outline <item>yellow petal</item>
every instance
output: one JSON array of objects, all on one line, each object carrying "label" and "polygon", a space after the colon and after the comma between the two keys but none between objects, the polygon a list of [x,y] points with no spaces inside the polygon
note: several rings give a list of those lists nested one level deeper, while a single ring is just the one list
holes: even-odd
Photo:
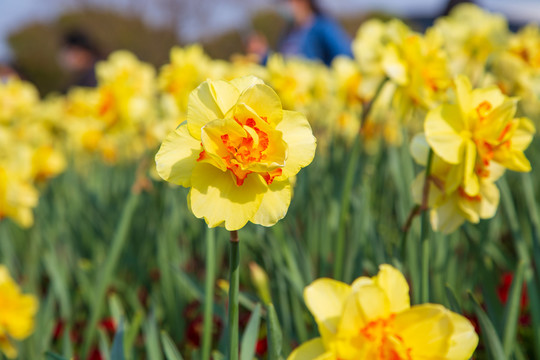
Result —
[{"label": "yellow petal", "polygon": [[324,278],[316,280],[304,289],[304,298],[306,305],[320,326],[321,322],[332,334],[336,332],[338,322],[343,310],[344,303],[351,292],[351,287],[345,283],[335,280]]},{"label": "yellow petal", "polygon": [[464,178],[463,180],[464,190],[468,195],[472,196],[476,196],[479,192],[480,187],[478,177],[475,172],[475,168],[477,157],[477,149],[475,143],[471,140],[467,140],[465,143],[464,170]]},{"label": "yellow petal", "polygon": [[191,184],[192,188],[189,194],[188,201],[191,210],[197,218],[204,218],[209,227],[214,227],[224,223],[225,228],[230,231],[237,230],[243,227],[256,213],[261,203],[264,194],[268,187],[258,174],[251,174],[247,176],[242,186],[237,186],[232,174],[228,171],[224,172],[217,168],[211,165],[203,163],[198,163],[194,168],[192,173]]},{"label": "yellow petal", "polygon": [[379,266],[379,273],[374,279],[377,286],[379,286],[385,292],[387,297],[390,301],[390,313],[398,313],[407,309],[410,307],[409,288],[407,281],[400,271],[389,265],[384,264]]},{"label": "yellow petal", "polygon": [[450,345],[445,359],[450,360],[462,360],[471,358],[478,344],[478,336],[475,331],[474,327],[469,320],[462,316],[453,312],[449,312],[449,317],[454,329],[450,341]]},{"label": "yellow petal", "polygon": [[209,122],[218,119],[222,119],[227,112],[233,107],[237,100],[239,93],[236,87],[224,81],[214,81],[208,80],[200,85],[189,95],[187,119],[189,132],[195,139],[200,140],[202,127]]},{"label": "yellow petal", "polygon": [[317,338],[306,342],[302,344],[293,351],[286,360],[336,360],[335,356],[328,352],[327,353],[321,338]]},{"label": "yellow petal", "polygon": [[448,234],[452,232],[462,225],[465,220],[459,207],[456,196],[450,196],[442,204],[430,211],[430,219],[433,229]]},{"label": "yellow petal", "polygon": [[427,115],[425,121],[425,134],[427,141],[437,155],[449,163],[454,164],[461,162],[462,158],[462,148],[464,139],[461,135],[461,131],[465,130],[463,119],[457,106],[445,104],[438,107],[430,111]]},{"label": "yellow petal", "polygon": [[251,221],[256,224],[259,224],[265,226],[272,226],[286,215],[291,199],[291,186],[288,179],[283,181],[275,181],[268,185],[268,190],[264,195],[260,206],[257,212]]},{"label": "yellow petal", "polygon": [[283,111],[283,120],[276,126],[276,130],[282,131],[283,139],[288,147],[288,154],[283,172],[282,178],[287,178],[296,175],[300,169],[310,164],[314,158],[316,147],[316,141],[309,123],[304,115],[298,112],[292,111]]},{"label": "yellow petal", "polygon": [[384,70],[388,77],[398,84],[401,85],[406,85],[408,81],[407,74],[407,65],[400,57],[398,50],[396,46],[391,44],[385,48],[383,56],[382,65]]},{"label": "yellow petal", "polygon": [[13,359],[17,357],[17,349],[12,345],[10,341],[6,336],[2,335],[0,335],[0,351],[4,353],[9,359]]},{"label": "yellow petal", "polygon": [[224,172],[227,168],[222,159],[224,156],[228,155],[228,151],[223,145],[221,136],[227,134],[231,138],[240,137],[244,137],[247,135],[242,126],[232,119],[217,119],[206,124],[201,131],[201,142],[206,153],[214,159],[213,164],[218,167]]},{"label": "yellow petal", "polygon": [[[275,128],[259,117],[255,110],[246,104],[240,103],[235,107],[234,114],[234,118],[239,120],[243,124],[244,120],[251,119],[255,120],[255,127],[265,133],[268,137],[268,147],[265,152],[266,158],[262,161],[253,163],[248,167],[251,171],[260,172],[270,171],[285,165],[288,154],[288,144],[283,140],[283,135],[280,131],[276,131]],[[247,126],[244,126],[245,129],[253,134],[254,130]]]},{"label": "yellow petal", "polygon": [[8,332],[13,339],[21,340],[29,336],[33,332],[34,324],[33,317],[37,310],[38,306],[37,299],[31,295],[20,295],[15,306],[15,307],[11,309],[16,311],[16,316],[14,313],[13,315],[5,326]]},{"label": "yellow petal", "polygon": [[255,76],[252,75],[233,79],[230,83],[238,89],[239,93],[241,93],[247,89],[248,88],[258,84],[264,84],[263,80]]},{"label": "yellow petal", "polygon": [[186,125],[182,125],[174,131],[170,132],[162,144],[155,158],[157,172],[164,180],[186,187],[190,187],[190,180],[193,169],[202,150],[200,142],[191,136]]},{"label": "yellow petal", "polygon": [[371,285],[367,284],[359,288],[356,293],[356,299],[360,312],[362,315],[365,323],[379,319],[388,317],[390,314],[390,300],[383,289],[374,284]]},{"label": "yellow petal", "polygon": [[531,142],[536,131],[533,122],[527,118],[518,118],[519,124],[513,135],[511,139],[511,144],[513,148],[517,150],[524,151],[528,147]]},{"label": "yellow petal", "polygon": [[263,84],[255,84],[243,91],[238,99],[239,104],[243,103],[247,105],[257,113],[260,117],[264,119],[273,126],[276,126],[283,118],[283,113],[281,101],[279,97],[272,88]]},{"label": "yellow petal", "polygon": [[457,102],[461,112],[461,116],[465,122],[464,126],[468,127],[466,120],[468,116],[470,111],[472,110],[471,99],[472,86],[468,78],[464,75],[458,75],[455,81],[456,88]]},{"label": "yellow petal", "polygon": [[428,144],[424,133],[420,133],[415,135],[412,140],[409,148],[412,156],[415,161],[420,165],[426,166],[429,152],[429,144]]},{"label": "yellow petal", "polygon": [[499,190],[495,184],[485,179],[481,184],[479,192],[480,198],[469,199],[465,197],[459,197],[458,203],[460,208],[470,222],[477,223],[480,218],[485,219],[493,217],[497,210],[500,198]]},{"label": "yellow petal", "polygon": [[471,100],[472,112],[482,103],[486,101],[490,103],[493,108],[500,106],[508,98],[504,96],[499,88],[493,85],[492,87],[476,89],[472,91],[472,96]]},{"label": "yellow petal", "polygon": [[422,304],[411,308],[397,315],[394,320],[396,332],[400,335],[407,347],[411,349],[411,358],[416,359],[443,359],[447,353],[453,331],[453,327],[452,323],[447,315],[448,311],[443,306],[430,304]]}]

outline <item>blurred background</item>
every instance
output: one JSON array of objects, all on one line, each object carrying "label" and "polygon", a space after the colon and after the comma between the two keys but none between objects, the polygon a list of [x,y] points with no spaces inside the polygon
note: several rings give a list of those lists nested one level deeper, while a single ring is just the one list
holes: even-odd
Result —
[{"label": "blurred background", "polygon": [[[66,89],[72,80],[59,55],[67,33],[74,30],[83,32],[102,57],[117,49],[126,49],[132,51],[142,60],[160,66],[168,61],[170,47],[174,45],[185,45],[199,41],[211,57],[219,59],[229,59],[232,55],[245,53],[247,39],[254,33],[261,33],[267,38],[270,48],[274,47],[285,25],[283,0],[47,0],[0,0],[0,61],[3,71],[15,70],[22,78],[30,81],[37,86],[42,95]],[[420,30],[432,24],[434,18],[443,14],[451,3],[460,2],[453,0],[319,0],[320,6],[340,22],[352,37],[362,21],[372,16],[387,17],[396,16],[404,19],[414,28]],[[540,22],[540,0],[482,0],[475,3],[489,10],[503,13],[509,20],[511,28],[515,29],[527,22]]]}]

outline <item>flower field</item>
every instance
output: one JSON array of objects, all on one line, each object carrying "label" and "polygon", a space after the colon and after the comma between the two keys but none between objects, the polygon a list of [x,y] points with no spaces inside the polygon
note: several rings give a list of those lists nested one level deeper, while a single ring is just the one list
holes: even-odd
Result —
[{"label": "flower field", "polygon": [[361,25],[353,42],[354,58],[336,58],[331,66],[272,54],[264,67],[239,56],[228,62],[209,58],[198,45],[171,48],[170,62],[157,70],[127,51],[117,51],[96,65],[97,88],[72,88],[65,94],[40,98],[33,84],[15,78],[0,84],[0,359],[140,359],[163,360],[196,359],[289,359],[293,360],[412,359],[540,359],[540,141],[534,136],[540,123],[540,26],[531,24],[511,33],[505,18],[468,4],[439,19],[423,33],[415,32],[400,20],[368,20]]}]

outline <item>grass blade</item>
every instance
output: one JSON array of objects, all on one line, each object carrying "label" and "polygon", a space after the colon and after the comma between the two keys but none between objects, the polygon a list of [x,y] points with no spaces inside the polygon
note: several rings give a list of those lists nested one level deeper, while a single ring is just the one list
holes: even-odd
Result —
[{"label": "grass blade", "polygon": [[255,355],[255,348],[259,333],[261,312],[261,305],[258,303],[251,315],[247,325],[244,331],[241,342],[241,355],[240,360],[252,360]]},{"label": "grass blade", "polygon": [[161,334],[161,341],[164,351],[165,356],[167,360],[183,360],[183,358],[176,346],[168,334],[164,331],[162,331]]}]

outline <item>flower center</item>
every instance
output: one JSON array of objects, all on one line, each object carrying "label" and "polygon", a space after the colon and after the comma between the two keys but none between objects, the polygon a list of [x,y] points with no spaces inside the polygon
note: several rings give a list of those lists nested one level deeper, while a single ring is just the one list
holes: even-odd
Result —
[{"label": "flower center", "polygon": [[481,202],[482,198],[480,194],[473,196],[467,194],[463,188],[463,187],[459,186],[458,191],[459,196],[471,202]]},{"label": "flower center", "polygon": [[393,325],[395,314],[393,314],[387,318],[374,320],[366,324],[360,331],[360,335],[363,343],[368,342],[372,344],[375,351],[373,354],[377,360],[412,360],[412,349],[407,347],[403,339],[396,331]]},{"label": "flower center", "polygon": [[[273,183],[274,178],[281,175],[282,171],[281,167],[275,168],[275,164],[270,166],[273,161],[271,154],[275,146],[272,142],[272,135],[263,129],[266,123],[257,126],[257,122],[252,118],[248,118],[242,122],[235,118],[235,122],[242,127],[244,135],[239,136],[238,132],[229,132],[216,136],[216,140],[219,146],[219,157],[227,169],[235,176],[237,186],[241,186],[249,174],[256,172],[269,184]],[[204,149],[199,156],[198,161],[203,161],[208,158]]]},{"label": "flower center", "polygon": [[476,109],[477,114],[480,120],[484,120],[485,119],[492,108],[492,104],[487,101],[484,101],[478,105]]}]

